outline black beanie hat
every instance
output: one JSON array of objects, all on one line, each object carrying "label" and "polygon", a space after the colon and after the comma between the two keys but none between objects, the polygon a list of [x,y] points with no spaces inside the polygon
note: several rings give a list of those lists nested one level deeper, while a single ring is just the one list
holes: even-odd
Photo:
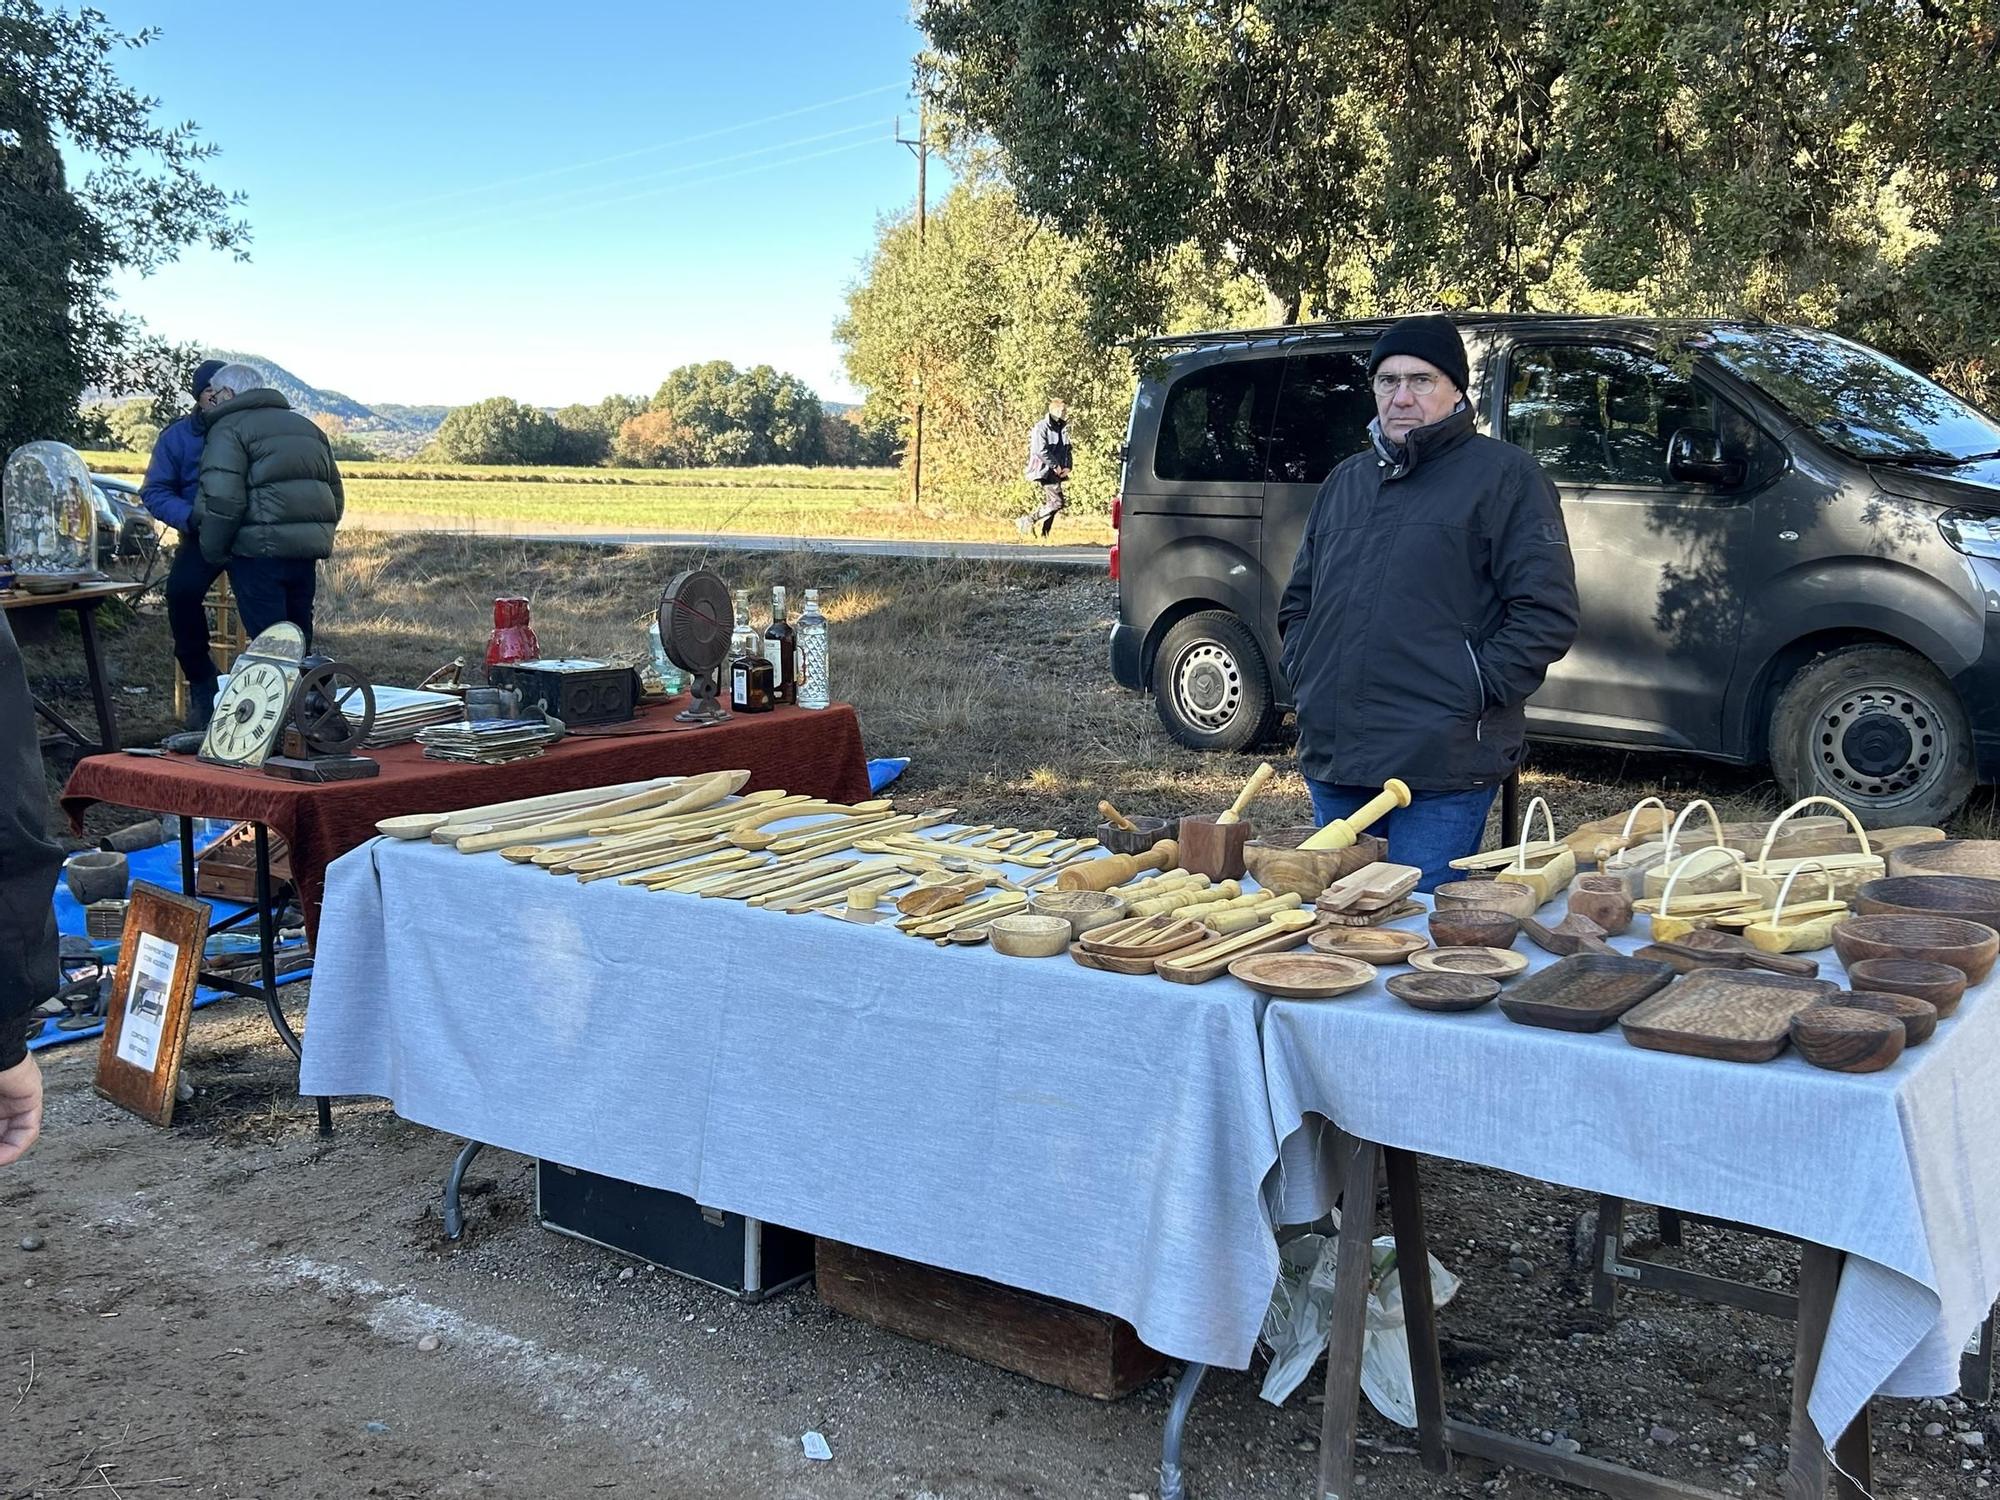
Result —
[{"label": "black beanie hat", "polygon": [[1371,378],[1379,366],[1390,356],[1404,355],[1422,359],[1435,367],[1450,379],[1462,393],[1469,385],[1468,358],[1459,331],[1449,318],[1441,315],[1425,315],[1402,319],[1393,324],[1377,339],[1370,353],[1368,369]]},{"label": "black beanie hat", "polygon": [[195,369],[191,378],[191,393],[197,401],[218,372],[225,367],[227,361],[211,359],[202,362]]}]

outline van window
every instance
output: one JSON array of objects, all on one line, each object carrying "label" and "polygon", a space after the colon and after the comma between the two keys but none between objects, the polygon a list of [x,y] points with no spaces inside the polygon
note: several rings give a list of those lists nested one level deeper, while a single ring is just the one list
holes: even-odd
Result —
[{"label": "van window", "polygon": [[1687,376],[1638,351],[1620,346],[1549,345],[1519,347],[1512,351],[1505,423],[1506,439],[1531,453],[1556,483],[1612,487],[1680,487],[1667,470],[1668,445],[1675,431],[1684,427],[1711,430],[1721,435],[1725,454],[1745,463],[1747,489],[1764,484],[1783,467],[1783,453],[1751,421]]},{"label": "van window", "polygon": [[1171,387],[1164,406],[1154,460],[1155,475],[1162,480],[1229,482],[1262,486],[1265,442],[1281,366],[1279,357],[1216,363],[1190,372]]},{"label": "van window", "polygon": [[1271,483],[1321,483],[1343,459],[1369,446],[1367,426],[1375,415],[1375,403],[1369,384],[1364,350],[1295,353],[1287,362],[1271,443],[1268,477]]}]

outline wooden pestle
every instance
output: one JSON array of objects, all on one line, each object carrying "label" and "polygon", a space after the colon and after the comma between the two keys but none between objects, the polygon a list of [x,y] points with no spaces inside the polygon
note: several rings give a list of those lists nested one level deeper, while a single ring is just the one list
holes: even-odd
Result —
[{"label": "wooden pestle", "polygon": [[1266,761],[1257,768],[1229,808],[1219,815],[1215,822],[1225,825],[1238,823],[1249,805],[1275,775],[1274,767]]},{"label": "wooden pestle", "polygon": [[1178,858],[1178,844],[1172,840],[1162,840],[1144,855],[1114,855],[1087,861],[1064,871],[1057,879],[1057,888],[1063,890],[1089,890],[1098,891],[1128,882],[1143,871],[1170,869]]},{"label": "wooden pestle", "polygon": [[1121,812],[1108,800],[1101,800],[1097,807],[1105,820],[1115,827],[1125,831],[1136,831],[1137,825]]},{"label": "wooden pestle", "polygon": [[1410,789],[1401,780],[1392,778],[1384,784],[1384,790],[1348,818],[1333,820],[1297,846],[1302,850],[1316,851],[1333,850],[1351,847],[1360,834],[1393,810],[1409,806],[1411,799]]}]

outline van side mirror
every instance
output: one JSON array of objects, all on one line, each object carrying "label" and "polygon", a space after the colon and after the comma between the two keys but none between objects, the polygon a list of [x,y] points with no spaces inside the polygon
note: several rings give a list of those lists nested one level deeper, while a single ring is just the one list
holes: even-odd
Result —
[{"label": "van side mirror", "polygon": [[1720,436],[1712,430],[1684,426],[1674,431],[1669,441],[1667,463],[1669,476],[1674,480],[1729,489],[1739,486],[1745,478],[1745,465],[1739,460],[1726,458]]}]

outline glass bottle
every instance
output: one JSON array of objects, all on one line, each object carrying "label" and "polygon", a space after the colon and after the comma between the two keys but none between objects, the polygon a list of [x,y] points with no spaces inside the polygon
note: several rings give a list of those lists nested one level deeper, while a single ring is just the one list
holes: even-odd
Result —
[{"label": "glass bottle", "polygon": [[484,661],[489,668],[501,663],[538,659],[539,654],[537,641],[531,625],[529,600],[516,596],[505,596],[494,599],[494,622]]},{"label": "glass bottle", "polygon": [[775,705],[773,670],[763,651],[762,640],[751,622],[747,590],[733,590],[735,616],[728,673],[730,709],[734,712],[754,713],[770,711]]},{"label": "glass bottle", "polygon": [[648,645],[651,673],[657,680],[660,690],[667,696],[677,696],[686,689],[685,674],[672,661],[666,653],[656,613],[648,625]]},{"label": "glass bottle", "polygon": [[817,589],[807,588],[805,592],[805,605],[796,627],[798,668],[797,703],[805,709],[826,709],[830,702],[830,688],[827,622],[820,611]]},{"label": "glass bottle", "polygon": [[772,619],[764,634],[764,653],[772,665],[774,674],[774,691],[777,702],[789,705],[797,701],[796,631],[786,617],[786,591],[783,585],[772,588]]}]

